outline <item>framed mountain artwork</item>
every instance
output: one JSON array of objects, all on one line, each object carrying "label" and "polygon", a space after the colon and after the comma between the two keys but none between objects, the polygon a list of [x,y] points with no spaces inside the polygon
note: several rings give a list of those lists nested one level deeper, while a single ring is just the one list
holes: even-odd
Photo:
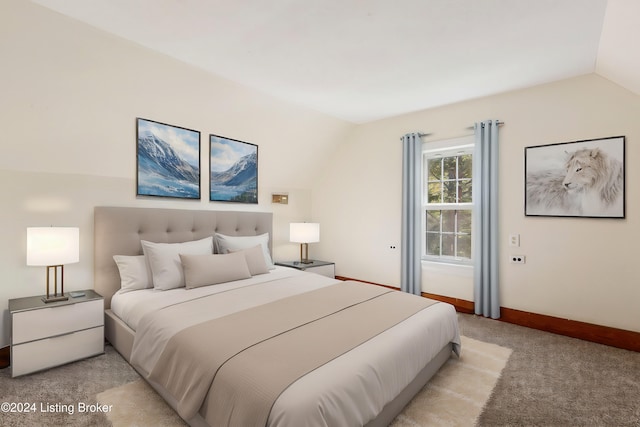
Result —
[{"label": "framed mountain artwork", "polygon": [[258,146],[253,144],[211,134],[210,139],[210,201],[220,201],[258,204]]},{"label": "framed mountain artwork", "polygon": [[193,130],[140,118],[137,119],[137,195],[191,199],[200,199],[200,132]]}]

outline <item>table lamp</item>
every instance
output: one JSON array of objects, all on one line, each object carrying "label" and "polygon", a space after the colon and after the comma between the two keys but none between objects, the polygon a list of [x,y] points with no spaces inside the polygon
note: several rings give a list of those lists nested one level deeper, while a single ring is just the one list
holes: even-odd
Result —
[{"label": "table lamp", "polygon": [[[64,264],[74,263],[79,262],[79,228],[75,227],[27,227],[27,265],[32,266],[46,266],[46,296],[41,299],[46,303],[68,300],[68,297],[64,295]],[[50,294],[50,277],[52,273],[54,277],[54,288],[53,295]],[[60,293],[58,296],[58,270],[60,273]]]},{"label": "table lamp", "polygon": [[[319,242],[319,229],[320,227],[318,223],[290,223],[290,241],[293,242],[300,243],[300,263],[307,264],[314,263],[308,259],[308,243],[312,243]],[[303,246],[305,250],[303,255]]]}]

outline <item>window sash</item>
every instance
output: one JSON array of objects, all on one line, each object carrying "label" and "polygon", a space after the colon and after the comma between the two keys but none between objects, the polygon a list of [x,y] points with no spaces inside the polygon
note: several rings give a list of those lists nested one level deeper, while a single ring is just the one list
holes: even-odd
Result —
[{"label": "window sash", "polygon": [[[451,262],[463,264],[470,264],[472,260],[472,211],[471,207],[466,208],[454,207],[451,209],[423,209],[423,246],[422,251],[424,260],[441,261]],[[440,212],[435,223],[429,224],[429,212]],[[455,211],[455,215],[451,216],[442,215],[442,213]],[[464,214],[468,218],[461,218]],[[468,232],[464,231],[466,229],[470,230]],[[437,250],[437,254],[432,252]],[[466,224],[462,223],[464,220]]]},{"label": "window sash", "polygon": [[[451,150],[448,152],[440,153],[436,156],[428,153],[423,153],[424,158],[423,167],[423,183],[422,196],[423,204],[430,204],[435,203],[442,204],[453,203],[451,204],[470,203],[472,199],[471,189],[472,183],[472,154],[464,151]],[[430,202],[430,198],[439,200]],[[463,162],[467,163],[465,170],[464,167]],[[466,170],[468,174],[462,173]],[[454,186],[453,190],[450,185]],[[433,175],[437,172],[437,176]]]}]

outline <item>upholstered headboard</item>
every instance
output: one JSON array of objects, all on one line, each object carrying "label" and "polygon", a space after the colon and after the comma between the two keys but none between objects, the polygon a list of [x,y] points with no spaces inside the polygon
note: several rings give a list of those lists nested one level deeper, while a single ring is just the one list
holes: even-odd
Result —
[{"label": "upholstered headboard", "polygon": [[103,296],[105,301],[105,309],[110,308],[111,297],[120,287],[120,276],[112,255],[142,255],[141,240],[168,243],[182,242],[200,239],[219,233],[232,236],[248,236],[270,233],[269,246],[272,251],[272,213],[260,212],[214,211],[120,207],[95,207],[94,214],[94,289]]}]

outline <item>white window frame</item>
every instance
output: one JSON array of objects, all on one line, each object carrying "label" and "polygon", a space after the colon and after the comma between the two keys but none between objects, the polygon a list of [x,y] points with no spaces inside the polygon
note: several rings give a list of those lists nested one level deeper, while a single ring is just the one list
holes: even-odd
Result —
[{"label": "white window frame", "polygon": [[[425,142],[422,146],[422,155],[423,155],[420,196],[422,209],[421,212],[422,217],[421,228],[422,261],[445,264],[466,265],[471,266],[473,263],[473,256],[474,252],[473,243],[473,235],[475,228],[475,222],[473,216],[473,202],[469,203],[428,203],[425,185],[426,181],[425,176],[428,165],[427,159],[440,158],[453,155],[468,154],[474,154],[474,135],[432,142]],[[453,210],[468,209],[472,211],[471,239],[472,245],[470,259],[445,256],[439,256],[427,255],[426,235],[427,237],[426,212],[428,208],[435,210]]]}]

